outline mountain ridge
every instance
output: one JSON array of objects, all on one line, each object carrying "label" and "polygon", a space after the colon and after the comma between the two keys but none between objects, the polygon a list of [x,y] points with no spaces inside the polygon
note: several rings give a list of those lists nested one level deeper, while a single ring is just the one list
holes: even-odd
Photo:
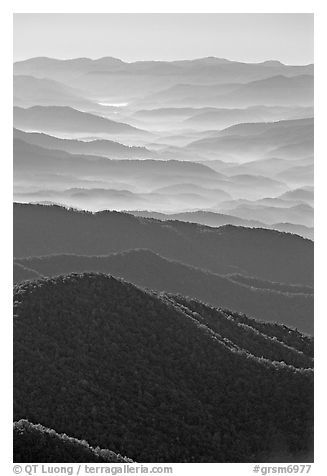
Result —
[{"label": "mountain ridge", "polygon": [[54,430],[39,424],[33,424],[26,420],[14,421],[14,439],[13,446],[15,463],[33,463],[37,461],[40,463],[73,463],[79,463],[83,462],[92,463],[131,463],[134,461],[106,449],[94,448],[90,447],[86,441],[81,441],[75,438],[70,437],[65,434],[59,434]]},{"label": "mountain ridge", "polygon": [[[38,280],[35,284],[26,282],[15,287],[14,337],[15,341],[15,419],[31,419],[51,428],[85,439],[92,445],[97,444],[141,462],[229,462],[273,461],[277,457],[281,461],[306,461],[311,459],[312,437],[312,373],[309,356],[257,333],[223,312],[189,301],[142,290],[128,283],[102,274],[85,273]],[[291,338],[297,347],[306,341],[294,331]],[[73,410],[68,420],[62,412],[62,404]],[[289,339],[288,329],[279,325],[279,332]],[[260,431],[263,414],[265,423],[265,432]],[[234,342],[230,332],[243,339]],[[253,351],[246,351],[248,344]],[[78,373],[74,369],[78,361]],[[146,426],[147,432],[139,431]]]},{"label": "mountain ridge", "polygon": [[53,255],[35,258],[15,259],[14,263],[25,267],[39,274],[35,279],[45,276],[50,277],[72,273],[99,272],[122,278],[138,286],[160,292],[177,293],[199,299],[209,304],[230,309],[248,314],[262,321],[275,321],[312,334],[313,330],[313,289],[302,287],[290,286],[253,279],[236,275],[222,276],[165,258],[149,250],[141,249],[135,249],[104,256]]},{"label": "mountain ridge", "polygon": [[[184,222],[163,222],[153,219],[137,218],[132,215],[109,211],[93,213],[70,211],[62,207],[34,205],[14,204],[14,257],[38,256],[57,253],[102,254],[134,248],[148,248],[164,257],[169,258],[222,274],[232,273],[243,268],[243,274],[256,275],[264,279],[289,283],[312,284],[313,280],[312,261],[313,245],[311,241],[298,236],[271,230],[226,226],[215,228]],[[267,256],[267,246],[270,251]]]}]

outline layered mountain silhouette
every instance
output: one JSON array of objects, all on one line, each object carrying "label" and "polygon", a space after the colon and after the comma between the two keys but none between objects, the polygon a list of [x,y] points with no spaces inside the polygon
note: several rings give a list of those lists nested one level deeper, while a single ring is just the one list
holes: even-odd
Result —
[{"label": "layered mountain silhouette", "polygon": [[144,132],[127,124],[114,121],[104,117],[89,113],[80,111],[71,107],[65,106],[35,106],[28,108],[14,107],[14,127],[27,131],[56,132],[63,132],[89,134],[95,133],[116,134],[144,134]]},{"label": "layered mountain silhouette", "polygon": [[247,63],[212,57],[175,61],[123,61],[114,57],[59,59],[40,57],[14,63],[13,163],[14,167],[13,247],[14,315],[14,461],[20,463],[133,463],[205,462],[298,463],[313,461],[313,279],[314,134],[313,65],[285,65],[278,61]]},{"label": "layered mountain silhouette", "polygon": [[[93,154],[97,153],[114,157],[120,156],[136,158],[154,154],[145,148],[129,147],[107,141],[93,141],[87,142],[52,138],[43,134],[29,134],[14,130],[14,172],[16,184],[15,191],[15,199],[23,202],[49,201],[92,210],[114,208],[120,210],[125,209],[146,208],[150,202],[160,212],[173,213],[178,209],[205,209],[248,220],[256,221],[271,226],[275,223],[288,223],[311,228],[313,220],[313,213],[310,205],[303,208],[302,200],[309,201],[299,196],[294,201],[293,206],[279,208],[279,203],[255,203],[250,211],[233,211],[239,203],[230,202],[222,207],[220,202],[229,200],[232,192],[235,198],[246,194],[252,201],[271,194],[280,195],[289,191],[288,186],[282,182],[284,173],[289,175],[291,180],[297,180],[295,170],[300,170],[309,185],[311,180],[307,170],[308,166],[281,168],[279,179],[251,173],[239,174],[237,166],[229,167],[222,173],[213,170],[215,165],[173,160],[113,160]],[[299,233],[312,238],[312,233],[306,233],[305,228]],[[276,209],[269,209],[268,205],[276,206]],[[236,223],[232,217],[228,223]],[[302,188],[308,186],[300,184]]]},{"label": "layered mountain silhouette", "polygon": [[237,82],[233,83],[210,85],[201,85],[181,84],[159,92],[154,94],[149,98],[153,103],[175,104],[183,106],[191,106],[200,105],[223,107],[227,106],[231,107],[246,107],[258,105],[272,105],[270,106],[282,105],[313,106],[313,76],[309,74],[290,77],[277,74],[266,78],[248,82],[244,84]]},{"label": "layered mountain silhouette", "polygon": [[14,389],[14,420],[29,419],[79,439],[86,439],[90,445],[110,449],[140,462],[199,462],[310,461],[312,457],[313,420],[311,339],[284,326],[259,324],[259,332],[256,322],[244,316],[213,308],[193,300],[145,291],[125,282],[103,274],[83,273],[23,283],[15,287],[14,298]]},{"label": "layered mountain silhouette", "polygon": [[196,223],[213,227],[217,227],[229,224],[239,226],[259,228],[270,228],[285,232],[293,233],[312,240],[313,238],[313,228],[299,225],[298,224],[282,223],[275,223],[270,226],[266,223],[255,220],[247,220],[231,215],[206,211],[198,211],[181,213],[169,214],[148,211],[146,210],[132,210],[127,212],[137,216],[148,218],[153,218],[161,220],[175,220]]},{"label": "layered mountain silhouette", "polygon": [[188,145],[189,148],[198,149],[203,153],[208,152],[219,151],[219,154],[226,153],[228,157],[232,157],[240,159],[248,157],[250,158],[259,154],[263,157],[267,156],[276,157],[281,155],[277,152],[283,147],[299,145],[303,154],[312,155],[313,149],[313,118],[290,120],[265,123],[251,123],[234,125],[208,137],[194,142]]},{"label": "layered mountain silhouette", "polygon": [[217,273],[239,272],[273,281],[313,285],[313,243],[298,236],[265,229],[258,229],[230,226],[211,228],[196,224],[176,221],[162,221],[137,217],[128,214],[113,212],[86,213],[53,206],[14,204],[14,257],[38,256],[50,254],[72,253],[86,255],[106,254],[133,248],[147,248],[167,258],[205,269]]},{"label": "layered mountain silhouette", "polygon": [[216,227],[222,226],[228,224],[239,226],[252,227],[264,227],[264,224],[258,221],[249,221],[240,219],[240,218],[229,215],[200,210],[200,211],[189,212],[169,214],[148,211],[146,210],[132,210],[128,212],[136,216],[147,218],[152,218],[164,221],[165,220],[175,220],[196,223],[209,226]]},{"label": "layered mountain silhouette", "polygon": [[[269,88],[275,87],[274,100],[282,99],[287,101],[287,95],[278,96],[278,87],[292,88],[290,101],[296,99],[301,103],[307,101],[310,97],[307,92],[310,83],[306,76],[313,76],[313,65],[297,66],[288,66],[279,62],[275,63],[267,62],[249,64],[217,58],[201,58],[193,60],[175,61],[168,62],[162,61],[139,61],[127,63],[115,58],[107,57],[94,60],[87,58],[78,58],[70,60],[62,60],[40,57],[14,63],[14,74],[25,75],[53,79],[83,90],[86,94],[93,95],[97,94],[106,97],[135,99],[167,89],[167,86],[174,86],[178,84],[197,84],[207,86],[211,84],[226,85],[220,92],[213,92],[210,97],[211,102],[216,95],[221,103],[226,92],[236,90],[236,94],[244,93],[244,83],[261,80],[267,80],[268,84],[263,84],[263,90],[269,92]],[[199,95],[187,91],[185,96],[190,102],[196,100]],[[246,93],[249,97],[248,101],[253,99],[252,90],[261,86],[254,84]],[[296,83],[286,83],[287,79],[293,77],[300,78]],[[183,92],[179,91],[177,97],[185,98]],[[262,102],[266,98],[260,90]],[[159,101],[163,103],[162,96]]]},{"label": "layered mountain silhouette", "polygon": [[149,250],[132,250],[125,252],[104,256],[54,255],[21,259],[16,259],[14,263],[15,267],[20,266],[35,272],[36,276],[26,277],[17,274],[16,283],[25,279],[35,279],[41,275],[46,276],[53,276],[75,272],[101,272],[124,278],[128,281],[150,289],[175,293],[196,298],[208,303],[242,312],[261,320],[283,323],[307,333],[313,334],[313,288],[283,285],[241,276],[233,275],[225,277],[163,258]]},{"label": "layered mountain silhouette", "polygon": [[283,75],[277,75],[268,78],[251,82],[240,87],[228,94],[224,98],[224,102],[230,104],[234,103],[242,106],[255,104],[276,105],[294,104],[299,105],[313,105],[313,75],[300,75],[291,78]]},{"label": "layered mountain silhouette", "polygon": [[160,160],[112,160],[99,156],[69,153],[62,150],[49,149],[41,146],[28,143],[21,139],[14,138],[14,171],[28,173],[38,172],[38,174],[47,172],[54,173],[69,174],[88,178],[92,172],[94,177],[111,179],[114,178],[122,180],[129,178],[133,178],[135,184],[139,181],[147,183],[147,180],[152,180],[152,188],[155,184],[166,185],[167,180],[171,181],[176,180],[186,179],[197,181],[205,180],[209,183],[214,183],[215,178],[219,178],[219,174],[207,166],[202,164],[190,162],[185,162],[173,160],[168,161]]},{"label": "layered mountain silhouette", "polygon": [[193,109],[191,114],[185,119],[184,124],[198,128],[224,129],[237,123],[245,123],[250,122],[254,123],[259,122],[266,122],[288,118],[289,119],[298,119],[302,117],[313,117],[313,110],[309,107],[297,107],[289,108],[273,106],[252,106],[254,107],[242,108],[225,108],[221,109],[217,108],[205,108]]},{"label": "layered mountain silhouette", "polygon": [[156,156],[156,152],[151,151],[144,147],[127,146],[118,142],[107,140],[97,140],[85,141],[69,139],[62,139],[41,133],[27,133],[18,129],[14,129],[13,135],[14,139],[19,139],[29,144],[38,146],[52,150],[61,150],[69,153],[76,154],[102,156],[113,158],[127,158],[136,157],[143,158]]},{"label": "layered mountain silhouette", "polygon": [[16,75],[14,78],[14,82],[13,86],[14,90],[14,105],[24,107],[34,106],[36,104],[44,106],[69,106],[79,108],[94,108],[96,105],[84,97],[82,92],[52,79],[42,78],[36,78],[32,76],[24,75]]},{"label": "layered mountain silhouette", "polygon": [[282,202],[280,203],[276,200],[277,204],[272,198],[271,203],[263,203],[260,201],[240,201],[225,202],[221,205],[226,213],[248,220],[265,220],[266,223],[273,225],[274,223],[283,222],[293,223],[296,226],[300,220],[306,227],[313,227],[313,207],[305,203],[301,202],[294,204],[290,203],[286,205]]},{"label": "layered mountain silhouette", "polygon": [[[129,185],[124,189],[108,188],[95,188],[96,184],[93,181],[93,189],[79,187],[67,189],[61,191],[51,190],[38,190],[34,192],[15,192],[15,198],[23,202],[30,202],[31,200],[37,203],[50,202],[84,209],[85,210],[96,211],[108,208],[109,203],[111,208],[117,210],[133,208],[137,205],[142,208],[150,203],[159,209],[170,210],[174,210],[176,206],[182,207],[197,206],[209,207],[213,199],[194,193],[180,193],[170,194],[169,196],[154,192],[150,193],[140,193],[128,191]],[[218,191],[215,201],[217,203],[228,195]]]},{"label": "layered mountain silhouette", "polygon": [[[118,178],[111,170],[104,173],[95,165],[95,177],[78,156],[79,166],[72,164],[73,170],[46,171],[48,159],[27,166],[17,175],[15,169],[15,200],[26,202],[51,202],[92,210],[113,209],[145,209],[163,213],[180,213],[202,210],[229,215],[247,220],[262,222],[277,229],[294,231],[312,239],[312,211],[300,208],[271,215],[275,210],[256,210],[253,214],[228,212],[220,207],[222,193],[228,193],[232,199],[258,200],[267,197],[272,198],[295,189],[313,185],[313,65],[289,66],[277,61],[248,64],[213,57],[182,61],[146,61],[127,63],[116,58],[104,57],[96,60],[81,58],[63,61],[50,58],[34,58],[14,64],[14,93],[16,106],[14,114],[15,138],[23,141],[22,154],[35,157],[47,156],[47,151],[25,148],[25,143],[53,151],[51,168],[71,158],[62,156],[61,152],[87,157],[104,157],[112,159],[153,159],[167,162],[167,169],[145,177],[140,183],[139,177],[125,179],[127,164],[121,171]],[[171,160],[178,161],[201,162],[220,174],[200,178],[171,170]],[[173,186],[181,187],[187,185],[203,189],[185,193],[180,191],[157,196],[157,189]],[[251,176],[251,182],[239,182],[239,176]],[[21,153],[15,148],[14,158]],[[293,206],[302,205],[299,200]]]}]

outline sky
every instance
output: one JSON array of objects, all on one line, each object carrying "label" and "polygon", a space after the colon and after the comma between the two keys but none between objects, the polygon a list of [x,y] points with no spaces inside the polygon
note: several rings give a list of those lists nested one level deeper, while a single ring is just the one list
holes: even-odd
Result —
[{"label": "sky", "polygon": [[92,13],[79,14],[73,13],[14,13],[14,62],[36,56],[45,56],[66,59],[80,57],[98,58],[105,56],[111,56],[130,62],[140,60],[165,60],[188,59],[211,56],[246,62],[258,62],[268,60],[278,60],[286,64],[304,64],[313,63],[313,14],[305,13],[232,13],[228,14],[218,13],[110,13],[106,14]]}]

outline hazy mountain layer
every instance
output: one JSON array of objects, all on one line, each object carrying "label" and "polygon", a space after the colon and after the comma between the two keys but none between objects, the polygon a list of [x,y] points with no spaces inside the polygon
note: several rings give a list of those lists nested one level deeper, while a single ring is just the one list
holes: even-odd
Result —
[{"label": "hazy mountain layer", "polygon": [[25,109],[14,106],[14,127],[28,131],[35,132],[35,131],[59,133],[99,134],[130,134],[132,135],[143,134],[144,132],[127,124],[113,121],[107,118],[84,112],[78,110],[70,107],[50,106],[35,106]]},{"label": "hazy mountain layer", "polygon": [[[132,63],[126,63],[116,58],[106,57],[95,60],[87,58],[78,58],[66,61],[49,58],[34,58],[14,63],[14,74],[29,75],[37,77],[54,79],[83,90],[87,94],[100,101],[114,102],[118,101],[131,101],[142,98],[144,103],[144,97],[177,85],[191,85],[198,84],[207,87],[215,84],[215,88],[210,97],[211,101],[217,96],[221,101],[221,95],[233,90],[235,86],[238,96],[240,88],[244,87],[244,83],[266,79],[271,82],[263,85],[263,91],[268,90],[275,86],[276,92],[269,93],[277,101],[280,88],[291,87],[286,82],[289,77],[300,77],[300,81],[291,84],[294,90],[289,101],[295,98],[301,102],[305,102],[310,96],[306,90],[310,84],[308,80],[301,80],[302,76],[313,75],[313,65],[299,66],[290,66],[277,62],[268,62],[249,64],[217,58],[203,58],[192,60],[166,62],[162,61],[139,61]],[[190,100],[197,100],[198,94],[188,91],[184,94],[178,90],[177,98],[173,96],[174,104],[179,97],[187,104],[184,98]],[[252,90],[259,87],[255,84],[249,91],[245,89],[248,100],[253,100]],[[148,102],[153,103],[156,98],[150,97]],[[260,100],[265,99],[262,90]],[[220,86],[220,91],[216,93],[217,86]],[[287,95],[282,95],[283,100],[287,99]],[[161,96],[160,103],[164,102]]]},{"label": "hazy mountain layer", "polygon": [[161,220],[176,220],[195,223],[215,227],[217,227],[229,224],[239,226],[259,228],[270,228],[299,235],[305,238],[313,240],[313,228],[289,223],[275,223],[270,226],[266,223],[255,220],[248,220],[230,215],[220,213],[216,213],[208,211],[200,211],[170,214],[161,213],[144,210],[132,210],[127,212],[135,216],[139,216],[147,218],[153,218]]},{"label": "hazy mountain layer", "polygon": [[154,104],[176,105],[186,107],[202,105],[200,106],[233,107],[246,107],[260,105],[274,106],[278,105],[283,106],[287,105],[308,106],[313,106],[313,76],[309,74],[290,77],[285,76],[274,71],[270,77],[244,83],[237,82],[224,83],[226,84],[217,83],[214,85],[202,85],[180,84],[154,94],[145,99]]},{"label": "hazy mountain layer", "polygon": [[280,157],[278,151],[283,147],[293,147],[298,144],[301,151],[301,157],[310,156],[313,154],[313,118],[307,118],[288,121],[280,121],[265,123],[252,123],[238,124],[218,132],[215,134],[211,133],[208,137],[194,142],[188,145],[188,148],[198,150],[203,154],[207,154],[210,158],[214,152],[218,151],[220,157],[224,152],[228,158],[232,158],[236,161],[240,162],[268,157]]},{"label": "hazy mountain layer", "polygon": [[144,147],[138,147],[128,146],[109,140],[95,140],[87,141],[62,139],[41,133],[27,133],[14,128],[14,138],[19,139],[30,144],[40,146],[52,150],[61,150],[69,153],[76,154],[103,156],[111,158],[128,158],[137,157],[142,158],[151,157],[155,157],[156,153],[147,149]]},{"label": "hazy mountain layer", "polygon": [[24,75],[16,75],[13,82],[14,96],[14,106],[19,106],[24,108],[36,105],[49,106],[69,106],[88,110],[89,109],[95,108],[95,104],[84,97],[82,92],[57,81],[45,78],[36,78],[32,76]]},{"label": "hazy mountain layer", "polygon": [[[148,61],[127,63],[116,58],[106,57],[95,60],[80,58],[64,61],[47,58],[34,58],[14,64],[14,105],[14,117],[14,126],[24,131],[14,131],[14,138],[25,142],[14,148],[15,174],[15,200],[26,202],[52,202],[94,211],[106,209],[129,210],[141,209],[164,213],[182,213],[200,210],[226,214],[240,219],[260,222],[277,229],[294,231],[312,239],[313,212],[307,207],[303,209],[300,197],[294,201],[294,209],[271,208],[268,204],[234,212],[235,207],[225,208],[220,206],[224,194],[226,200],[258,200],[276,197],[313,184],[313,65],[289,66],[276,61],[248,64],[211,57],[184,61]],[[166,162],[166,167],[150,173],[141,167],[141,174],[130,164],[113,168],[94,159],[93,171],[88,161],[91,157],[117,159],[153,159]],[[198,176],[172,166],[171,160],[205,163],[217,173]],[[170,186],[177,188],[176,193],[167,191]],[[73,159],[62,152],[77,155]],[[28,145],[44,149],[33,149]]]}]

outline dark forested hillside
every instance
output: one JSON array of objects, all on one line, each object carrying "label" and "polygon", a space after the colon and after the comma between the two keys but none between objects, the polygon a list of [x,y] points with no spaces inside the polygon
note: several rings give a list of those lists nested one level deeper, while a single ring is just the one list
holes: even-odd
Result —
[{"label": "dark forested hillside", "polygon": [[[163,258],[149,250],[139,249],[103,256],[53,255],[20,259],[16,259],[14,263],[15,267],[20,266],[36,271],[36,276],[52,276],[74,272],[83,272],[88,271],[108,273],[125,279],[135,284],[156,290],[176,293],[197,298],[213,305],[225,307],[246,313],[261,320],[281,322],[305,332],[313,334],[313,291],[311,287],[289,285],[264,281],[257,279],[238,275],[222,276]],[[15,281],[17,282],[28,279],[24,277]]]},{"label": "dark forested hillside", "polygon": [[241,322],[243,316],[209,307],[199,302],[176,296],[142,290],[126,282],[106,275],[91,273],[28,281],[16,286],[14,292],[14,420],[27,419],[79,439],[87,440],[90,445],[106,448],[141,462],[195,462],[312,461],[313,415],[312,360],[310,353],[311,339],[277,324],[274,336],[270,324],[260,323],[260,332],[251,321]]},{"label": "dark forested hillside", "polygon": [[37,462],[73,463],[78,462],[109,463],[120,463],[133,462],[127,458],[116,454],[110,450],[90,447],[87,442],[72,438],[64,434],[58,434],[52,429],[47,428],[39,424],[35,425],[26,420],[21,420],[14,423],[14,437],[13,442],[14,462],[32,463]]},{"label": "dark forested hillside", "polygon": [[232,281],[244,284],[244,285],[256,288],[268,290],[273,290],[278,292],[296,294],[309,294],[313,295],[313,287],[309,286],[302,285],[288,284],[283,283],[264,280],[249,276],[245,276],[240,274],[232,274],[227,277]]},{"label": "dark forested hillside", "polygon": [[122,213],[108,211],[95,213],[79,212],[55,206],[46,206],[25,204],[14,204],[14,257],[38,256],[57,253],[72,253],[86,255],[96,255],[136,248],[147,248],[165,257],[217,273],[239,273],[273,281],[313,285],[313,242],[295,235],[269,230],[227,226],[212,228],[196,224],[176,221],[162,221],[137,217]]},{"label": "dark forested hillside", "polygon": [[[313,367],[312,354],[310,344],[313,345],[313,339],[286,327],[277,336],[270,333],[269,330],[270,323],[261,323],[252,319],[226,309],[218,309],[196,300],[184,297],[180,295],[169,295],[173,300],[183,307],[184,312],[190,313],[197,319],[208,327],[231,341],[240,348],[245,350],[258,357],[263,357],[273,361],[280,361],[299,368],[304,367]],[[261,325],[260,332],[256,324]],[[277,328],[281,331],[281,325]]]}]

